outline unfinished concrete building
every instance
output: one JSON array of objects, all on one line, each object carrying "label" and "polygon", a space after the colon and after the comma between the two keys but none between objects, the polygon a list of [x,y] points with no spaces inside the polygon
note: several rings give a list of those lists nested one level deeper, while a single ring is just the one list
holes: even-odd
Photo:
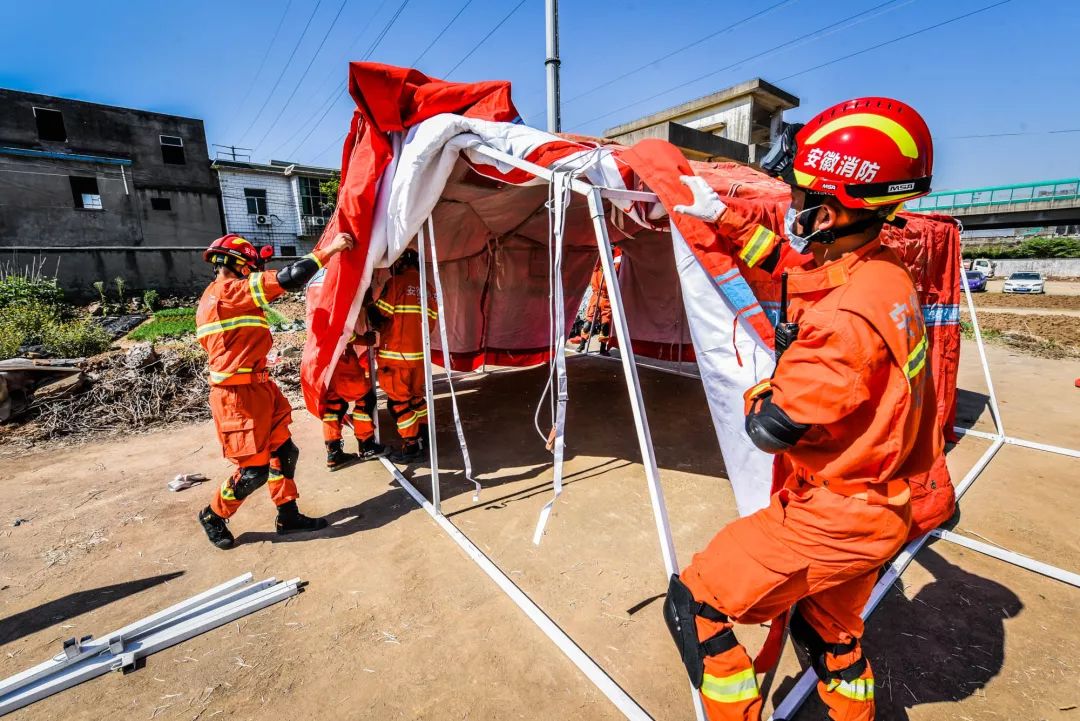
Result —
[{"label": "unfinished concrete building", "polygon": [[56,266],[62,284],[79,293],[92,292],[92,282],[123,277],[130,287],[153,287],[168,290],[187,290],[198,285],[205,273],[196,250],[223,231],[220,193],[209,159],[202,120],[4,89],[0,89],[0,261],[23,265],[44,257],[47,270]]},{"label": "unfinished concrete building", "polygon": [[767,151],[783,117],[784,111],[799,107],[799,98],[759,78],[743,83],[606,130],[604,136],[629,146],[645,138],[659,138],[675,145],[691,160],[728,160],[754,165]]}]

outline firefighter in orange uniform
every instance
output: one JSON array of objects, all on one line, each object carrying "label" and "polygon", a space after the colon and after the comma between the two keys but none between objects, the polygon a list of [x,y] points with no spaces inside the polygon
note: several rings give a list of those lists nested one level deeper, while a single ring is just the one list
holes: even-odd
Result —
[{"label": "firefighter in orange uniform", "polygon": [[[375,430],[373,416],[376,410],[376,395],[372,381],[369,348],[375,344],[375,333],[370,331],[358,336],[355,332],[337,362],[325,395],[321,402],[320,414],[327,451],[327,466],[333,472],[357,462],[371,460],[386,454],[386,448],[374,439]],[[348,422],[358,443],[358,454],[345,452],[343,445],[342,428]],[[351,402],[354,406],[350,415],[349,408]]]},{"label": "firefighter in orange uniform", "polygon": [[[746,432],[762,451],[780,455],[793,470],[767,508],[728,524],[671,582],[663,613],[694,685],[699,688],[710,720],[757,719],[762,705],[753,663],[734,635],[733,623],[756,624],[782,618],[793,607],[789,628],[794,641],[806,651],[819,678],[818,692],[834,721],[865,721],[874,718],[874,678],[860,644],[863,610],[883,565],[903,546],[910,519],[908,477],[927,472],[942,450],[922,316],[911,277],[893,252],[878,238],[885,223],[894,223],[900,203],[929,193],[932,168],[932,140],[925,122],[910,106],[886,98],[863,98],[833,106],[803,126],[787,126],[761,167],[791,185],[792,200],[785,224],[788,244],[803,256],[801,266],[787,269],[792,323],[777,328],[775,375],[746,391]],[[716,224],[716,231],[737,247],[748,266],[775,267],[784,246],[775,232],[739,217],[698,177],[681,179],[694,193],[694,204],[672,209]]]},{"label": "firefighter in orange uniform", "polygon": [[[584,352],[593,333],[597,333],[599,342],[599,354],[605,356],[610,355],[608,348],[610,340],[612,316],[610,300],[601,264],[598,260],[590,279],[591,294],[586,309],[580,333],[570,338],[569,343],[578,343],[577,352]],[[613,259],[617,272],[621,259],[621,250],[616,247],[613,251]]]},{"label": "firefighter in orange uniform", "polygon": [[380,297],[368,310],[370,324],[381,334],[378,356],[379,385],[387,395],[388,410],[403,441],[402,447],[388,457],[395,463],[411,463],[423,458],[428,442],[428,411],[426,401],[422,322],[426,321],[430,331],[437,316],[434,290],[428,285],[428,307],[422,309],[420,295],[419,256],[415,250],[406,249],[392,267],[392,276],[383,289]]},{"label": "firefighter in orange uniform", "polygon": [[209,356],[210,404],[223,455],[239,467],[217,490],[211,503],[198,516],[210,541],[218,548],[229,549],[235,541],[226,524],[247,497],[266,484],[278,511],[276,529],[278,534],[321,530],[327,521],[301,515],[295,502],[298,495],[294,475],[299,452],[290,435],[291,406],[269,375],[266,357],[273,344],[265,312],[271,302],[287,291],[300,291],[330,257],[353,246],[352,237],[340,232],[331,244],[278,271],[261,271],[264,259],[271,253],[257,251],[249,241],[234,233],[215,240],[204,254],[204,259],[215,267],[217,274],[200,299],[196,315],[197,338]]}]

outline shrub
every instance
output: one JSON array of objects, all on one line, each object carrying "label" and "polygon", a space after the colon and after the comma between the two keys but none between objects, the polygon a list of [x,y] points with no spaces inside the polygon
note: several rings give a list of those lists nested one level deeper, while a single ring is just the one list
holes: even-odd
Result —
[{"label": "shrub", "polygon": [[43,333],[45,327],[59,318],[59,311],[55,306],[39,301],[22,301],[4,308],[0,321],[0,325],[10,328],[21,335],[23,344],[36,344],[43,342]]},{"label": "shrub", "polygon": [[143,303],[148,311],[153,311],[159,300],[159,295],[157,291],[152,289],[146,289],[143,294]]},{"label": "shrub", "polygon": [[970,246],[964,248],[962,254],[964,258],[1013,259],[1040,258],[1080,258],[1080,238],[1064,237],[1034,237],[1013,245],[987,246]]},{"label": "shrub", "polygon": [[107,349],[112,341],[108,332],[88,318],[81,318],[70,321],[52,321],[43,328],[42,341],[47,351],[57,356],[70,358],[95,355]]},{"label": "shrub", "polygon": [[4,308],[15,303],[40,303],[50,305],[55,305],[63,301],[63,292],[58,285],[55,278],[43,276],[38,272],[31,268],[20,271],[13,271],[9,268],[0,268],[0,308]]},{"label": "shrub", "polygon": [[0,360],[11,358],[17,355],[19,349],[24,343],[24,336],[21,330],[13,325],[5,323],[0,323]]}]

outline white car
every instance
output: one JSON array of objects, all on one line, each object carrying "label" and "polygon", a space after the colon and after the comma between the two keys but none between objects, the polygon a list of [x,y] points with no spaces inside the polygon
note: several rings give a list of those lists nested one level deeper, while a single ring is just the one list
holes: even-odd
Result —
[{"label": "white car", "polygon": [[1004,283],[1003,292],[1008,293],[1041,294],[1045,293],[1045,284],[1044,279],[1039,272],[1016,272],[1011,274]]}]

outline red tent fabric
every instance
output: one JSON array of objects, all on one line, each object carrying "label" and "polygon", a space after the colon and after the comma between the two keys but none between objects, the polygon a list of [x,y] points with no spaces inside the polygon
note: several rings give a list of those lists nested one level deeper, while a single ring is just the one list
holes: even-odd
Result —
[{"label": "red tent fabric", "polygon": [[497,121],[515,122],[519,115],[510,98],[510,83],[503,81],[462,84],[432,79],[416,70],[375,63],[350,63],[349,91],[357,105],[343,149],[340,187],[335,213],[319,244],[326,243],[339,231],[349,232],[357,242],[354,250],[340,255],[329,264],[319,293],[312,296],[309,310],[310,326],[305,345],[301,376],[306,406],[316,414],[319,395],[343,346],[343,332],[358,290],[365,281],[364,274],[370,243],[374,209],[379,181],[392,160],[394,151],[388,133],[404,130],[440,113],[451,113]]},{"label": "red tent fabric", "polygon": [[[670,145],[643,142],[631,149],[578,135],[559,137],[509,122],[517,118],[507,82],[459,84],[432,79],[414,70],[370,63],[350,65],[350,91],[357,105],[345,145],[337,210],[323,240],[342,229],[357,238],[357,248],[330,260],[322,284],[310,292],[309,327],[301,378],[308,407],[313,408],[347,336],[346,327],[357,315],[375,263],[394,259],[430,215],[437,229],[452,365],[470,368],[482,362],[519,366],[548,360],[548,188],[529,173],[478,150],[482,147],[547,168],[571,169],[588,184],[616,190],[653,190],[661,199],[662,210],[688,199],[677,175],[689,170],[706,179],[731,206],[780,233],[789,195],[786,185],[734,163],[689,163]],[[632,347],[646,356],[688,359],[687,315],[680,294],[680,278],[668,223],[653,203],[619,199],[617,193],[604,203],[609,237],[624,250],[620,277]],[[885,241],[897,249],[914,276],[930,330],[939,415],[946,434],[951,434],[959,344],[958,305],[960,279],[957,228],[948,218],[910,215],[906,230],[890,232]],[[723,345],[748,334],[737,328],[740,320],[768,351],[772,334],[768,315],[777,307],[778,287],[766,272],[746,268],[704,225],[680,216],[675,221],[686,246],[725,299],[705,300],[707,315],[726,319],[727,327],[711,330]],[[572,197],[566,213],[563,278],[571,319],[596,258],[593,220],[581,196]],[[952,509],[952,489],[943,463],[917,492],[918,516],[933,525]],[[741,399],[725,425],[716,421],[719,439],[740,435]],[[742,375],[724,370],[719,369],[729,383],[743,383]],[[737,455],[724,449],[730,467],[740,465]],[[763,474],[744,468],[754,479]]]}]

